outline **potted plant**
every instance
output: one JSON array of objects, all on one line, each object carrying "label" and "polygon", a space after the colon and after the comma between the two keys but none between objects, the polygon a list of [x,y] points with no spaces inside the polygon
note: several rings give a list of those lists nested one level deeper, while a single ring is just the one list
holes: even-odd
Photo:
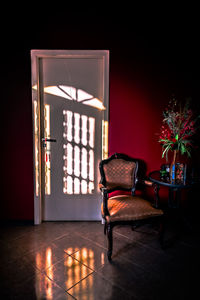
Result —
[{"label": "potted plant", "polygon": [[166,160],[168,160],[168,152],[171,151],[173,152],[173,157],[170,168],[170,175],[173,167],[175,165],[177,153],[185,154],[189,157],[191,157],[191,151],[194,145],[193,142],[193,137],[199,127],[198,124],[198,120],[200,119],[200,115],[195,117],[194,113],[190,107],[190,102],[188,99],[183,106],[173,97],[169,102],[168,106],[163,112],[163,118],[160,136],[159,137],[159,141],[162,146],[162,158],[166,157]]}]

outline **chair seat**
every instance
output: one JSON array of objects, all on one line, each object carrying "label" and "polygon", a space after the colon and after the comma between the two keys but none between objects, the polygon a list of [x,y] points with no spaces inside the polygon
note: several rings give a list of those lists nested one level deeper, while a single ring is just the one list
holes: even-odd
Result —
[{"label": "chair seat", "polygon": [[[124,221],[132,221],[144,219],[163,215],[163,211],[160,209],[153,208],[150,202],[138,196],[120,195],[117,196],[115,196],[108,199],[108,210],[110,215],[106,216],[107,222]],[[103,211],[103,204],[101,208],[102,215],[104,218]]]}]

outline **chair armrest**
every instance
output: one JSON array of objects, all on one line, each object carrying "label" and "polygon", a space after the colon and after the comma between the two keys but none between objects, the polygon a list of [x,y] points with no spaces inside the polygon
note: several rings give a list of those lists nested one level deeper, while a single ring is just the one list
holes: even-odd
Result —
[{"label": "chair armrest", "polygon": [[100,182],[98,186],[101,191],[102,191],[103,187],[104,188],[106,187],[101,183]]},{"label": "chair armrest", "polygon": [[153,182],[150,181],[146,179],[139,179],[137,182],[138,185],[144,186],[148,186],[152,187],[153,186]]},{"label": "chair armrest", "polygon": [[147,186],[153,187],[151,186],[153,186],[153,182],[152,182],[148,180],[144,180],[144,184]]},{"label": "chair armrest", "polygon": [[152,204],[155,208],[159,208],[160,206],[159,190],[159,186],[151,181],[147,179],[142,179],[144,180],[139,180],[138,182],[141,186],[146,187],[152,187],[154,192],[154,198]]}]

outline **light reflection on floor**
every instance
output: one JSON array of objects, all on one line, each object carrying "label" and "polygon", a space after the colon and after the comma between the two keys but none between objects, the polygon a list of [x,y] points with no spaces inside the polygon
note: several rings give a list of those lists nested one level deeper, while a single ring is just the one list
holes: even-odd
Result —
[{"label": "light reflection on floor", "polygon": [[[39,226],[33,226],[29,224],[5,224],[0,231],[0,238],[1,254],[0,258],[1,280],[1,299],[42,299],[53,300],[57,299],[66,300],[79,299],[83,300],[102,299],[146,299],[150,300],[159,299],[194,299],[198,293],[198,286],[199,254],[199,227],[193,225],[190,232],[183,230],[178,237],[177,233],[180,228],[180,220],[176,218],[167,224],[166,233],[166,242],[171,238],[175,238],[170,246],[163,250],[155,237],[154,229],[149,224],[144,226],[136,231],[132,231],[131,227],[120,227],[115,229],[113,262],[109,263],[107,259],[107,240],[103,232],[103,225],[99,222],[44,222]],[[77,276],[77,278],[69,277],[71,271],[71,276]],[[78,282],[81,277],[87,275]]]},{"label": "light reflection on floor", "polygon": [[[49,246],[46,250],[45,255],[45,257],[42,257],[41,253],[36,253],[36,267],[40,270],[42,269],[43,261],[45,261],[45,267],[46,273],[48,277],[46,277],[41,276],[41,273],[38,273],[36,284],[36,291],[39,290],[39,294],[42,294],[43,289],[44,286],[46,296],[46,299],[50,300],[53,299],[52,285],[52,281],[47,279],[50,278],[53,280],[53,273],[51,268],[53,264],[52,263],[52,250]],[[43,279],[44,277],[44,281],[43,283]]]},{"label": "light reflection on floor", "polygon": [[[93,276],[87,276],[92,274],[95,268],[95,255],[93,250],[89,248],[85,247],[80,248],[76,247],[71,247],[64,249],[64,253],[68,254],[67,256],[63,255],[64,259],[54,263],[52,259],[55,248],[47,247],[45,253],[37,252],[35,258],[36,264],[36,268],[40,270],[44,269],[46,277],[42,275],[42,273],[38,272],[36,278],[36,295],[45,294],[45,299],[52,300],[53,298],[53,281],[54,281],[63,287],[66,291],[73,287],[75,290],[76,294],[80,294],[82,295],[87,294],[89,288],[92,292],[93,282]],[[101,251],[97,259],[102,266],[105,262],[105,255],[103,251]],[[87,282],[81,279],[88,277]],[[59,279],[62,278],[62,281]]]},{"label": "light reflection on floor", "polygon": [[[88,275],[87,269],[82,267],[82,265],[80,265],[80,263],[90,267],[92,269],[94,269],[94,254],[93,250],[85,248],[80,249],[82,250],[76,252],[73,250],[71,251],[75,252],[74,256],[72,257],[76,258],[74,260],[71,256],[65,258],[64,262],[67,267],[67,278],[65,283],[66,285],[66,289],[70,289],[68,288],[71,287],[75,284],[79,282]],[[81,290],[81,294],[84,294],[84,291],[86,287],[86,283],[84,280],[76,287]],[[93,282],[93,278],[91,277],[90,283],[90,287],[92,287]],[[70,249],[65,249],[65,252],[68,253],[72,250]]]}]

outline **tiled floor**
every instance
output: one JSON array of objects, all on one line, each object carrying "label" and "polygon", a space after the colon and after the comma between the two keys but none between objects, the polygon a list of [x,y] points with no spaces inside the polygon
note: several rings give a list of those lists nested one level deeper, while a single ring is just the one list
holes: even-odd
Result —
[{"label": "tiled floor", "polygon": [[172,240],[175,236],[174,242],[163,251],[158,242],[155,229],[150,225],[143,226],[134,231],[129,227],[115,227],[114,232],[114,243],[113,262],[109,263],[106,256],[107,240],[103,233],[103,227],[100,222],[45,222],[37,226],[29,224],[4,224],[0,231],[0,245],[1,249],[0,266],[1,279],[0,284],[1,299],[49,299],[64,299],[101,299],[125,300],[132,299],[158,300],[165,299],[197,299],[199,294],[199,276],[200,236],[198,230],[183,231],[177,236],[177,227],[172,223],[166,234],[166,241]]}]

